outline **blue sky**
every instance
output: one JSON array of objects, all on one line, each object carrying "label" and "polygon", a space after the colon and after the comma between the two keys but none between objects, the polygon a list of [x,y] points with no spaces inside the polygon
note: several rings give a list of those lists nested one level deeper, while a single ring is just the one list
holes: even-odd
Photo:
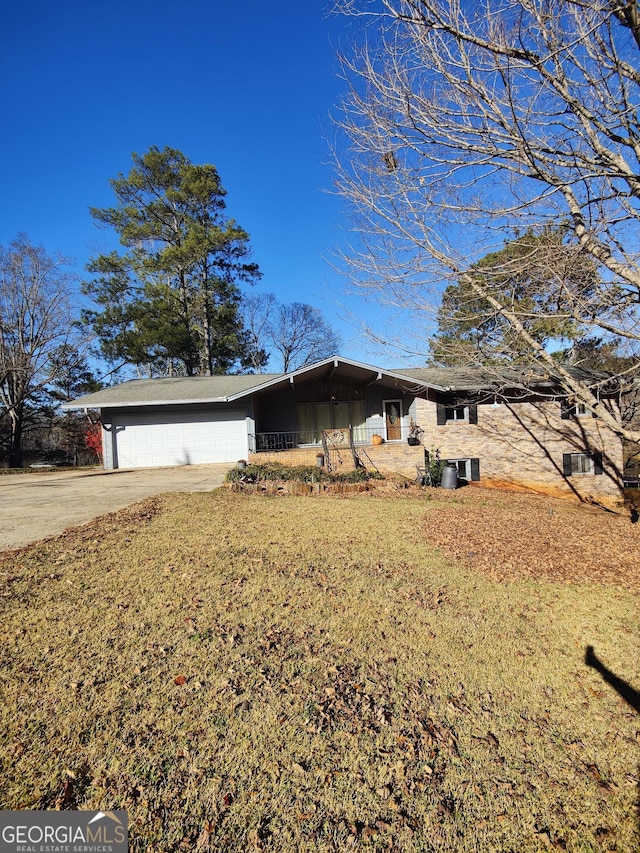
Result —
[{"label": "blue sky", "polygon": [[[90,256],[111,245],[113,237],[95,226],[87,208],[109,206],[114,202],[108,179],[131,168],[131,153],[167,145],[182,150],[194,163],[214,163],[227,191],[228,213],[250,233],[254,256],[264,275],[257,292],[274,292],[281,301],[305,301],[319,307],[344,338],[343,354],[366,361],[401,363],[400,357],[375,351],[353,327],[339,318],[344,283],[325,260],[344,237],[347,224],[341,200],[329,193],[332,179],[327,139],[332,135],[330,116],[343,90],[335,57],[337,47],[348,38],[345,20],[328,15],[324,0],[228,3],[199,0],[130,0],[46,2],[42,0],[5,0],[0,28],[0,87],[4,128],[0,138],[0,242],[5,243],[22,230],[48,250],[71,257],[80,271]],[[351,300],[350,308],[375,324],[380,313]]]}]

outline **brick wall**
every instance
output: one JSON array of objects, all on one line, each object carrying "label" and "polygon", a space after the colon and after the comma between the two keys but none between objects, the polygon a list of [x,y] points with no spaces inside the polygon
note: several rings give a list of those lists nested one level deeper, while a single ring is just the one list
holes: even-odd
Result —
[{"label": "brick wall", "polygon": [[[576,496],[612,505],[620,498],[622,464],[622,442],[598,419],[588,416],[561,419],[560,402],[544,401],[478,405],[478,425],[461,422],[450,422],[442,426],[437,425],[436,403],[431,400],[417,399],[417,421],[424,431],[421,437],[425,447],[439,447],[442,458],[480,458],[480,481],[488,484],[515,484],[550,494]],[[565,478],[563,474],[563,453],[601,452],[603,457],[603,475],[581,474]]]},{"label": "brick wall", "polygon": [[[600,420],[590,416],[561,419],[560,402],[542,401],[478,405],[477,426],[461,421],[438,426],[436,401],[415,398],[415,420],[423,430],[420,446],[410,446],[405,442],[386,442],[381,445],[366,445],[364,449],[375,466],[383,473],[397,472],[413,479],[416,475],[416,467],[424,464],[424,451],[439,448],[442,459],[475,458],[480,459],[480,482],[485,485],[519,486],[555,496],[573,496],[611,506],[617,505],[621,497],[622,443]],[[601,452],[603,459],[603,474],[578,474],[565,478],[563,474],[563,453]],[[251,454],[249,461],[259,463],[274,461],[289,465],[315,465],[317,455],[323,448],[303,448],[283,452]],[[346,471],[353,467],[349,450],[342,450],[342,465],[334,459],[334,471]]]},{"label": "brick wall", "polygon": [[[264,452],[256,453],[250,453],[248,461],[252,464],[266,464],[270,462],[275,462],[287,466],[315,466],[317,453],[323,453],[322,446],[315,448],[299,448],[283,451]],[[350,458],[350,453],[344,453],[343,456],[347,457],[347,463]]]},{"label": "brick wall", "polygon": [[[366,445],[362,448],[376,468],[382,473],[400,473],[415,480],[417,473],[416,466],[424,466],[424,448],[420,446],[409,446],[406,440],[401,442],[388,442],[378,446]],[[286,465],[316,465],[316,455],[323,452],[321,447],[310,449],[304,448],[275,452],[265,452],[250,454],[249,462],[256,464],[265,464],[269,462],[276,462]],[[352,470],[354,466],[351,454],[348,449],[340,450],[340,460],[332,451],[332,470],[337,473]],[[369,467],[368,460],[364,458],[365,465]],[[356,444],[356,451],[360,448]]]},{"label": "brick wall", "polygon": [[382,474],[397,472],[414,480],[417,476],[417,466],[424,466],[424,446],[409,446],[405,440],[400,442],[386,442],[381,445],[367,445],[364,449],[373,463]]}]

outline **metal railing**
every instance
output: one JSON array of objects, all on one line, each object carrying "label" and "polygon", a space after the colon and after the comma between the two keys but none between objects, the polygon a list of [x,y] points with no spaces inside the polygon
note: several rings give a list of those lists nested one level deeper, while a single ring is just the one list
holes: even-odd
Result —
[{"label": "metal railing", "polygon": [[[309,430],[307,431],[285,431],[263,432],[249,435],[249,451],[253,453],[286,451],[301,447],[305,447],[322,449],[322,430]],[[354,445],[370,445],[374,443],[372,439],[374,435],[379,435],[386,441],[384,426],[379,428],[369,427],[355,427],[352,432]],[[400,440],[406,442],[409,435],[409,427],[402,426]]]},{"label": "metal railing", "polygon": [[284,451],[294,449],[301,446],[316,445],[320,446],[321,442],[312,440],[313,436],[310,433],[291,431],[285,432],[269,432],[249,434],[249,451],[256,453],[265,452]]}]

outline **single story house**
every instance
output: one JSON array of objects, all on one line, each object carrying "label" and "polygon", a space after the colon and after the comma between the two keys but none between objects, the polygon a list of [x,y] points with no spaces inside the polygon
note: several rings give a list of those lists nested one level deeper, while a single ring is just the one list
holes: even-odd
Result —
[{"label": "single story house", "polygon": [[[131,380],[75,400],[64,409],[99,409],[103,435],[103,456],[105,468],[127,468],[279,459],[288,464],[315,464],[328,430],[348,436],[343,452],[333,456],[333,468],[353,465],[353,449],[362,464],[415,477],[417,467],[424,465],[425,452],[435,453],[456,465],[461,481],[518,485],[551,494],[572,494],[582,499],[612,504],[620,498],[623,461],[621,440],[590,412],[572,404],[551,380],[523,368],[504,369],[435,367],[388,370],[336,356],[285,374],[239,375]],[[607,375],[574,369],[595,386],[608,407],[618,406],[617,391],[607,385]]]}]

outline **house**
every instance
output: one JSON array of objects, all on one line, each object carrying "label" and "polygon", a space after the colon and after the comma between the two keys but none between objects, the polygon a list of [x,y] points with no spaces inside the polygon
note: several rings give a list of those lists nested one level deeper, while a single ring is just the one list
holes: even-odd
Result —
[{"label": "house", "polygon": [[[364,464],[414,477],[418,466],[424,466],[425,452],[436,451],[456,466],[461,481],[518,485],[549,494],[570,495],[611,505],[620,499],[623,460],[621,439],[588,411],[572,405],[551,380],[523,368],[497,371],[486,368],[420,368],[388,370],[335,356],[286,374],[167,378],[129,381],[76,400],[65,409],[100,409],[105,468],[138,467],[277,459],[288,464],[314,464],[323,447],[323,431],[343,432],[344,452],[333,453],[333,468],[353,465],[353,449]],[[618,405],[616,389],[608,388],[606,374],[573,370],[597,387],[605,404],[613,409]],[[419,444],[407,441],[413,428],[418,428]]]}]

